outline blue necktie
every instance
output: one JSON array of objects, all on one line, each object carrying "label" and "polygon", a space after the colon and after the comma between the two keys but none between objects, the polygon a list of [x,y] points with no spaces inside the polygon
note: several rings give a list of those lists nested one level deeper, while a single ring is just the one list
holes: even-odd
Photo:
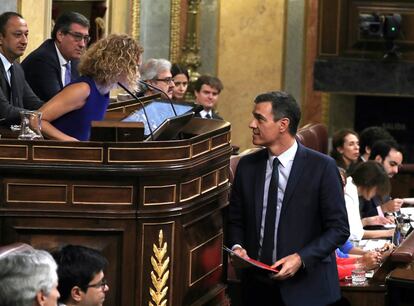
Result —
[{"label": "blue necktie", "polygon": [[269,185],[267,207],[266,211],[265,220],[264,234],[261,253],[261,260],[262,262],[270,265],[274,263],[273,260],[274,240],[275,236],[275,225],[277,208],[278,190],[279,175],[278,168],[280,162],[278,158],[274,158],[273,163],[272,175],[271,180]]},{"label": "blue necktie", "polygon": [[211,119],[211,116],[208,112],[205,116],[206,119]]},{"label": "blue necktie", "polygon": [[65,84],[63,85],[66,85],[70,83],[71,81],[71,66],[70,62],[67,62],[65,65],[66,68],[65,73]]}]

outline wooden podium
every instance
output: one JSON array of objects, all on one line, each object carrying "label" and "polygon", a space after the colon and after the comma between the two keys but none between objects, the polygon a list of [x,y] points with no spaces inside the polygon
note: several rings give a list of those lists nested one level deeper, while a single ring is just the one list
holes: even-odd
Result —
[{"label": "wooden podium", "polygon": [[105,273],[110,287],[105,304],[115,306],[164,305],[220,305],[224,298],[225,287],[222,282],[223,262],[223,210],[228,205],[230,142],[230,124],[222,121],[193,118],[183,131],[187,139],[170,141],[136,142],[76,142],[0,140],[0,171],[1,175],[0,204],[0,245],[16,242],[28,243],[36,248],[52,249],[63,244],[82,244],[102,251],[110,263]]}]

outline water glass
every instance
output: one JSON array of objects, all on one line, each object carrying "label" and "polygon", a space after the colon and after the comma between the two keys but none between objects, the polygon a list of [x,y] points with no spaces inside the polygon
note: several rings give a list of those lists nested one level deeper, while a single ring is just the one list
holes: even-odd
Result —
[{"label": "water glass", "polygon": [[365,270],[358,268],[359,269],[355,269],[351,272],[352,282],[353,285],[364,285],[364,284],[366,280]]}]

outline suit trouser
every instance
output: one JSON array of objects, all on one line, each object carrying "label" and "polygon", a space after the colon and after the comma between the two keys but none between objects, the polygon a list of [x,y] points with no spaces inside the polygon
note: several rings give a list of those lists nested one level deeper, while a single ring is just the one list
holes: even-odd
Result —
[{"label": "suit trouser", "polygon": [[274,280],[269,277],[269,272],[264,272],[260,270],[255,268],[243,270],[242,281],[242,298],[244,306],[285,306],[285,303],[283,301],[278,284],[279,282]]}]

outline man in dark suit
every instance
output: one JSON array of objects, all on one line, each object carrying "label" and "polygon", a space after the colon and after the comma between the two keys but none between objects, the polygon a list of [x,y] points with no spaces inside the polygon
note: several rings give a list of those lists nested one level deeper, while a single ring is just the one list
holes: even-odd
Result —
[{"label": "man in dark suit", "polygon": [[37,110],[42,105],[42,101],[35,95],[30,87],[26,82],[23,70],[20,65],[16,61],[24,52],[27,46],[28,40],[28,29],[27,24],[21,15],[14,12],[6,12],[0,15],[0,107],[0,125],[7,125],[20,123],[20,111],[25,110]]},{"label": "man in dark suit", "polygon": [[293,96],[283,92],[270,92],[256,96],[253,114],[254,118],[250,124],[254,144],[265,148],[242,158],[237,168],[230,200],[228,230],[229,244],[238,255],[262,261],[281,271],[275,274],[252,268],[244,269],[242,274],[243,300],[245,305],[326,305],[340,299],[340,291],[334,250],[345,242],[349,235],[349,229],[340,177],[334,160],[327,156],[307,148],[296,141],[295,136],[300,118],[300,110]]},{"label": "man in dark suit", "polygon": [[52,38],[45,41],[38,48],[28,55],[22,63],[22,66],[25,72],[27,82],[38,96],[45,101],[49,100],[55,95],[69,82],[79,77],[77,67],[79,59],[90,40],[89,31],[89,22],[86,17],[76,12],[65,12],[57,19],[52,32]]},{"label": "man in dark suit", "polygon": [[223,90],[223,85],[221,81],[216,77],[211,76],[207,75],[201,75],[197,80],[194,85],[194,92],[196,99],[196,103],[204,107],[202,111],[197,112],[195,116],[207,119],[217,119],[222,120],[224,119],[214,111],[214,107],[216,106],[220,92]]}]

